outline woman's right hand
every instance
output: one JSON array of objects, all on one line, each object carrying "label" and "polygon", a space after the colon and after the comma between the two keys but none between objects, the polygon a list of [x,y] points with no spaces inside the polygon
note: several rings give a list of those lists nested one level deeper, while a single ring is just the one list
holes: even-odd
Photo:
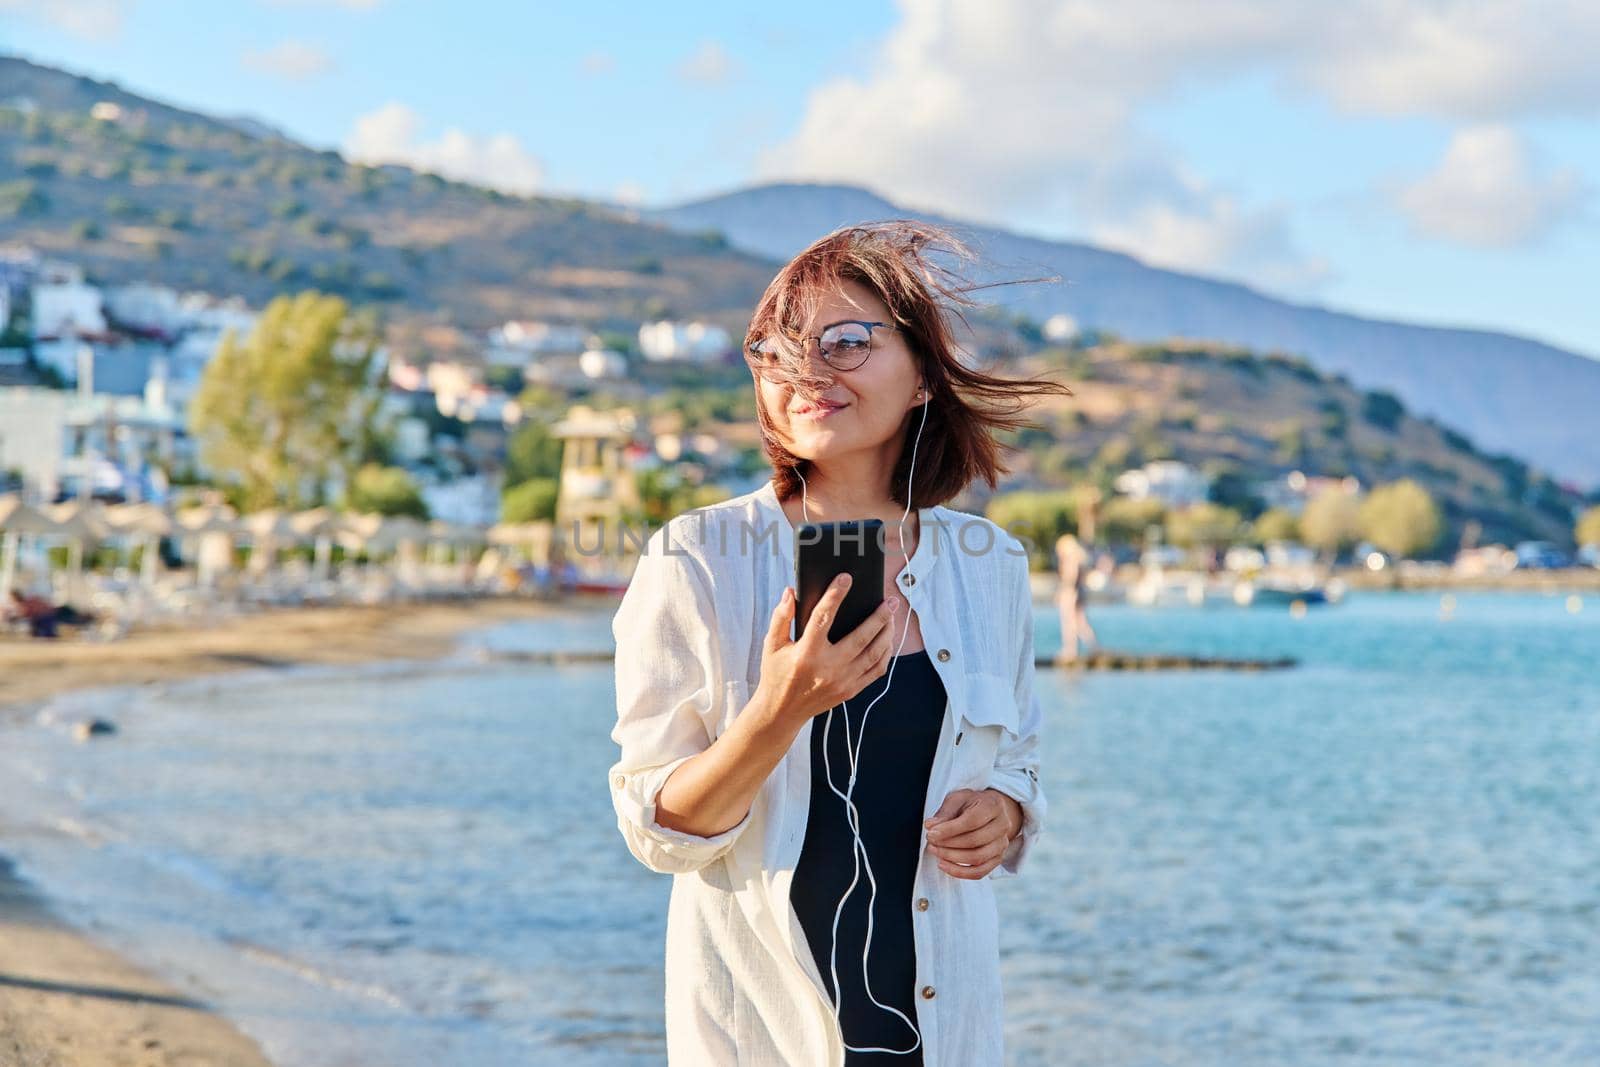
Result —
[{"label": "woman's right hand", "polygon": [[887,670],[893,644],[893,625],[900,606],[899,597],[889,597],[852,631],[834,644],[827,636],[850,583],[850,574],[839,574],[813,609],[805,630],[797,640],[788,637],[797,604],[793,587],[787,587],[771,618],[764,645],[758,693],[763,692],[780,718],[800,725],[855,695]]}]

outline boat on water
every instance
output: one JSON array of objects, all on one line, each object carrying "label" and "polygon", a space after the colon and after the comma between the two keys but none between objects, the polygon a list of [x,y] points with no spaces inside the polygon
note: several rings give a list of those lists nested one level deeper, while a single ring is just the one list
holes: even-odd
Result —
[{"label": "boat on water", "polygon": [[1149,568],[1138,579],[1127,586],[1125,597],[1127,603],[1142,606],[1203,606],[1208,598],[1208,581],[1203,573],[1185,570],[1177,571],[1160,568]]},{"label": "boat on water", "polygon": [[1150,607],[1190,606],[1289,607],[1298,602],[1305,605],[1338,603],[1345,591],[1345,583],[1336,577],[1323,583],[1308,575],[1250,575],[1231,580],[1229,575],[1209,576],[1201,571],[1152,568],[1126,587],[1124,598],[1128,604]]},{"label": "boat on water", "polygon": [[614,595],[619,597],[625,593],[630,580],[630,576],[614,574],[598,574],[596,575],[579,575],[562,582],[562,591],[572,593]]},{"label": "boat on water", "polygon": [[1340,601],[1345,591],[1345,582],[1335,577],[1322,584],[1308,577],[1297,581],[1279,578],[1246,578],[1236,582],[1232,594],[1234,602],[1243,607],[1286,607],[1298,603],[1308,606],[1318,604],[1332,604]]}]

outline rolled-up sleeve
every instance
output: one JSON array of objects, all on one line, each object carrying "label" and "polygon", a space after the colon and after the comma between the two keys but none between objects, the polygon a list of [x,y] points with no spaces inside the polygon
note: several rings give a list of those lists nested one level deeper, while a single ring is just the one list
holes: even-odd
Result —
[{"label": "rolled-up sleeve", "polygon": [[1019,873],[1041,830],[1047,810],[1047,801],[1039,780],[1039,733],[1042,726],[1042,711],[1035,688],[1034,618],[1026,556],[1018,560],[1020,573],[1015,595],[1017,660],[1015,674],[1015,697],[1019,711],[1019,729],[1015,738],[1006,732],[998,749],[989,786],[1019,801],[1023,817],[1021,832],[1010,842],[999,864],[990,873],[989,877],[1011,877]]},{"label": "rolled-up sleeve", "polygon": [[620,830],[631,853],[649,869],[667,874],[697,871],[729,850],[749,824],[753,807],[738,824],[714,836],[704,837],[664,827],[656,823],[656,802],[662,786],[678,766],[710,746],[722,685],[713,595],[704,566],[670,535],[671,523],[651,535],[612,622],[616,651],[617,722],[610,735],[621,753],[608,772],[610,791]]}]

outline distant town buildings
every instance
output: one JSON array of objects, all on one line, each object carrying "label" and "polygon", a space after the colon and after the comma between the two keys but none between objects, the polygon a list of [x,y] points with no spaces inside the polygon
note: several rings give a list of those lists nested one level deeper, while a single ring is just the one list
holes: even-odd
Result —
[{"label": "distant town buildings", "polygon": [[491,343],[503,349],[515,349],[530,353],[571,353],[583,351],[588,345],[589,330],[579,326],[537,321],[510,321],[491,332]]},{"label": "distant town buildings", "polygon": [[646,360],[662,362],[668,361],[711,362],[725,359],[733,347],[729,331],[717,326],[697,321],[685,322],[663,320],[642,325],[639,330],[639,347]]},{"label": "distant town buildings", "polygon": [[1253,485],[1253,491],[1270,508],[1279,508],[1297,516],[1303,512],[1308,501],[1325,491],[1338,491],[1357,496],[1363,489],[1359,479],[1353,476],[1338,478],[1319,476],[1309,476],[1299,470],[1293,470],[1279,478],[1261,481]]},{"label": "distant town buildings", "polygon": [[1115,478],[1113,486],[1117,492],[1133,499],[1156,499],[1168,507],[1181,508],[1204,502],[1208,499],[1211,483],[1210,477],[1184,462],[1172,460],[1159,460],[1146,463],[1142,467],[1125,471]]}]

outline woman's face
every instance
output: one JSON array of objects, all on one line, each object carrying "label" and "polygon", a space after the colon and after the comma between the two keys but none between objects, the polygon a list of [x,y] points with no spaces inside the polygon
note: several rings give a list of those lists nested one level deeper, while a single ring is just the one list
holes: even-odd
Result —
[{"label": "woman's face", "polygon": [[[847,371],[834,370],[822,358],[816,342],[808,339],[803,359],[818,384],[814,391],[756,377],[758,396],[791,453],[802,458],[822,462],[845,453],[874,449],[902,439],[906,416],[920,401],[915,396],[922,381],[902,332],[881,328],[872,329],[870,355],[860,367]],[[803,333],[813,339],[829,325],[845,320],[894,323],[888,309],[871,290],[854,281],[845,281],[822,301]]]}]

